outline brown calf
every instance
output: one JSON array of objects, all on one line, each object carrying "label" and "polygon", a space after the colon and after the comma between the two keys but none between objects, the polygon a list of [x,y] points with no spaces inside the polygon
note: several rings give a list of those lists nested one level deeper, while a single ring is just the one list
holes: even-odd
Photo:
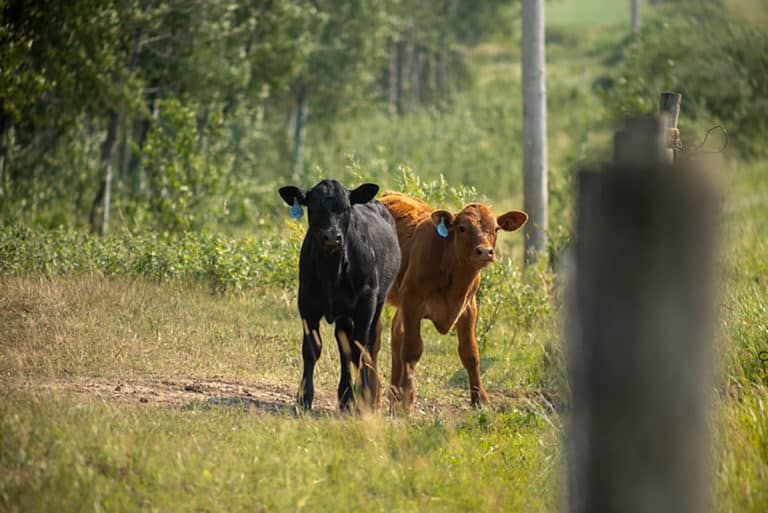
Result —
[{"label": "brown calf", "polygon": [[459,344],[458,349],[461,360],[468,374],[471,391],[471,404],[488,404],[488,398],[480,380],[479,354],[475,332],[478,310],[475,296],[479,286],[481,269],[495,260],[495,245],[498,230],[513,231],[524,225],[528,218],[525,212],[511,211],[497,217],[487,206],[477,203],[468,204],[459,212],[455,214],[445,210],[432,210],[424,201],[394,192],[387,192],[379,199],[395,219],[401,254],[400,270],[386,300],[397,309],[392,325],[392,388],[391,399],[395,405],[398,400],[407,411],[413,408],[414,398],[413,371],[422,354],[423,344],[420,333],[421,319],[430,319],[440,334],[447,334],[455,324]]}]

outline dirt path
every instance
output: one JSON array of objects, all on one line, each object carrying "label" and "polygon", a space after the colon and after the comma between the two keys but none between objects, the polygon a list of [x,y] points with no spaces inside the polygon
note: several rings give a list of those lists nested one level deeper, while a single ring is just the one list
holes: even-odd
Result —
[{"label": "dirt path", "polygon": [[[85,398],[114,402],[133,403],[182,408],[237,407],[256,412],[279,414],[297,414],[295,406],[295,391],[292,387],[270,383],[257,382],[241,383],[216,379],[170,378],[150,377],[100,378],[78,378],[47,381],[29,381],[18,383],[21,389],[71,394]],[[444,402],[431,405],[419,405],[413,414],[425,417],[455,417],[470,409]],[[338,415],[335,396],[316,391],[313,410],[314,416]],[[386,400],[382,407],[386,409]]]},{"label": "dirt path", "polygon": [[[276,413],[293,411],[293,392],[287,388],[272,384],[256,383],[241,383],[212,379],[143,377],[118,378],[85,378],[63,379],[42,382],[30,381],[21,384],[21,388],[74,394],[107,401],[144,403],[178,408],[221,405],[230,405]],[[317,403],[318,411],[330,410],[332,405],[327,398],[318,398]]]},{"label": "dirt path", "polygon": [[[30,391],[44,391],[74,395],[89,400],[99,400],[109,402],[143,404],[183,409],[190,408],[235,407],[258,413],[296,415],[294,388],[286,385],[263,382],[242,383],[217,379],[145,377],[115,378],[106,377],[90,378],[80,377],[45,381],[30,380],[16,383],[18,388]],[[418,418],[439,418],[450,422],[464,418],[471,409],[468,404],[459,404],[447,401],[428,401],[420,400],[411,416]],[[338,415],[335,396],[317,390],[312,412],[314,416],[331,416]],[[494,397],[493,410],[503,411],[513,404],[522,401],[549,402],[548,397],[531,394],[521,394],[508,397]],[[388,409],[386,399],[381,406],[384,412]]]}]

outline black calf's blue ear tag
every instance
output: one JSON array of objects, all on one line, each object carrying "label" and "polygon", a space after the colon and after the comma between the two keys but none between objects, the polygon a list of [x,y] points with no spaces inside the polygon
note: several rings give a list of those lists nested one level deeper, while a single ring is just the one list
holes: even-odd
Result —
[{"label": "black calf's blue ear tag", "polygon": [[440,236],[444,238],[448,238],[448,231],[446,226],[445,225],[444,221],[444,217],[441,217],[440,223],[437,227],[437,231]]},{"label": "black calf's blue ear tag", "polygon": [[289,209],[289,214],[291,218],[296,219],[301,219],[303,215],[303,211],[302,207],[298,204],[298,199],[294,197],[293,205]]}]

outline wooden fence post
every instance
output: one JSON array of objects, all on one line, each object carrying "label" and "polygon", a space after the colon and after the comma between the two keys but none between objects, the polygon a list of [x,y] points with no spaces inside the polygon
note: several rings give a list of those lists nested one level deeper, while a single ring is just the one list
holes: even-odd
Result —
[{"label": "wooden fence post", "polygon": [[707,510],[707,464],[708,454],[706,416],[715,287],[714,270],[719,219],[716,183],[699,162],[672,167],[664,158],[662,139],[666,130],[655,119],[629,120],[615,138],[616,162],[603,172],[584,172],[580,174],[575,253],[575,272],[570,291],[568,331],[572,405],[568,444],[568,510],[572,513],[701,513]]},{"label": "wooden fence post", "polygon": [[665,140],[666,146],[664,152],[668,162],[673,162],[675,157],[674,148],[680,147],[680,138],[679,131],[677,127],[680,110],[682,95],[674,92],[663,92],[660,96],[658,115],[663,127],[666,128]]}]

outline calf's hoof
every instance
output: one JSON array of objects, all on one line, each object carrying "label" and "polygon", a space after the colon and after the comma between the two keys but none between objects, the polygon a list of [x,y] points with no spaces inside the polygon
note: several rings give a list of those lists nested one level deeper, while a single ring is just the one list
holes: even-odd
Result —
[{"label": "calf's hoof", "polygon": [[486,406],[490,403],[487,393],[482,389],[479,391],[471,391],[471,406],[479,408]]},{"label": "calf's hoof", "polygon": [[351,387],[340,387],[338,391],[338,406],[340,411],[344,412],[348,412],[352,411],[355,404],[354,396]]},{"label": "calf's hoof", "polygon": [[299,394],[297,397],[296,404],[297,408],[302,411],[312,411],[312,397],[308,398]]},{"label": "calf's hoof", "polygon": [[388,396],[389,412],[392,415],[402,415],[408,413],[403,397],[403,391],[401,387],[394,385],[390,385],[387,395]]}]

